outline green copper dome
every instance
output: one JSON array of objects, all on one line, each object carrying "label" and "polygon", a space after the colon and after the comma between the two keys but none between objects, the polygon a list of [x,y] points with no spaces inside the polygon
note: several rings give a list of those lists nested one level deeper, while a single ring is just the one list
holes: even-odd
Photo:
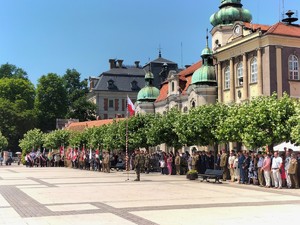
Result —
[{"label": "green copper dome", "polygon": [[208,47],[208,35],[206,38],[206,48],[204,48],[201,55],[202,59],[202,66],[193,73],[192,78],[192,84],[203,84],[216,85],[217,82],[216,81],[215,68],[213,64],[213,54],[212,50]]},{"label": "green copper dome", "polygon": [[158,88],[154,87],[152,83],[154,79],[154,75],[149,71],[145,74],[145,82],[146,84],[144,88],[143,88],[138,92],[137,101],[142,102],[148,101],[151,102],[155,101],[159,95],[159,93],[160,93]]},{"label": "green copper dome", "polygon": [[153,86],[146,86],[140,90],[138,94],[137,99],[139,101],[155,101],[159,95],[159,89]]},{"label": "green copper dome", "polygon": [[212,50],[208,47],[206,47],[206,48],[202,50],[201,56],[208,55],[212,55],[213,54]]},{"label": "green copper dome", "polygon": [[203,66],[203,65],[193,73],[192,80],[192,84],[209,83],[216,83],[216,79],[215,70],[214,66],[207,66],[209,65]]},{"label": "green copper dome", "polygon": [[251,22],[252,18],[252,16],[249,10],[245,9],[242,8],[241,0],[221,0],[220,10],[212,15],[210,18],[211,23],[214,27],[220,25],[227,25],[232,24],[237,21],[247,22]]}]

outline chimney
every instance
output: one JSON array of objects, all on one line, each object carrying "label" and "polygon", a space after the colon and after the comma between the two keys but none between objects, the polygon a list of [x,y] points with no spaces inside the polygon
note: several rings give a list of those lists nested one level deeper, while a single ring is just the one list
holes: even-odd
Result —
[{"label": "chimney", "polygon": [[139,65],[140,61],[135,61],[134,64],[135,62],[136,68],[139,68]]},{"label": "chimney", "polygon": [[117,60],[118,64],[118,67],[121,68],[122,68],[122,66],[123,60]]},{"label": "chimney", "polygon": [[116,68],[116,64],[115,59],[109,59],[110,69]]}]

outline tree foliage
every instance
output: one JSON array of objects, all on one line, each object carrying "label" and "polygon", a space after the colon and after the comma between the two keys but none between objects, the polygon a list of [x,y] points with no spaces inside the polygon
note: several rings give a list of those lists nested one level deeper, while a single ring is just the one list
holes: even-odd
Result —
[{"label": "tree foliage", "polygon": [[0,130],[0,150],[4,150],[8,145],[8,141],[7,141],[6,137],[3,136]]},{"label": "tree foliage", "polygon": [[66,117],[68,118],[72,118],[79,119],[79,121],[83,121],[92,120],[96,119],[95,114],[96,116],[96,106],[94,103],[87,101],[88,85],[88,84],[87,80],[80,81],[80,73],[74,69],[67,69],[67,70],[63,77],[62,78],[65,89],[66,87],[67,97],[67,101],[68,109]]},{"label": "tree foliage", "polygon": [[36,101],[35,106],[37,112],[38,120],[38,127],[43,131],[50,131],[55,129],[56,125],[56,118],[65,118],[67,111],[67,93],[65,87],[64,87],[62,78],[57,75],[58,74],[51,73],[42,76],[38,81]]},{"label": "tree foliage", "polygon": [[263,96],[255,98],[251,102],[247,104],[247,110],[243,116],[244,120],[245,127],[242,134],[242,139],[245,145],[249,147],[256,148],[268,145],[271,146],[274,144],[283,142],[284,141],[289,141],[291,137],[291,127],[289,122],[289,118],[294,115],[295,111],[293,100],[285,94],[281,99],[277,99],[277,95],[273,93],[273,95],[269,97]]},{"label": "tree foliage", "polygon": [[69,145],[70,131],[66,130],[54,130],[53,132],[47,133],[44,134],[43,139],[44,147],[50,148],[53,149],[58,149],[62,146],[67,146]]},{"label": "tree foliage", "polygon": [[291,140],[297,144],[298,145],[300,145],[300,101],[298,100],[299,101],[294,101],[295,110],[295,114],[290,118],[289,123],[290,121],[291,131]]},{"label": "tree foliage", "polygon": [[24,133],[31,129],[35,127],[36,123],[36,115],[35,111],[33,107],[34,106],[35,90],[33,84],[29,81],[25,79],[17,78],[2,78],[0,81],[0,130],[8,139],[8,147],[13,150],[18,148],[18,143],[20,138],[22,138]]},{"label": "tree foliage", "polygon": [[42,147],[43,143],[43,132],[39,129],[35,128],[33,129],[28,131],[28,132],[24,134],[24,138],[20,140],[20,141],[19,145],[22,150],[23,154],[24,155],[29,152],[33,149],[38,149]]},{"label": "tree foliage", "polygon": [[19,68],[14,65],[7,63],[2,65],[1,64],[0,71],[0,79],[3,78],[16,78],[27,79],[27,74],[23,69]]}]

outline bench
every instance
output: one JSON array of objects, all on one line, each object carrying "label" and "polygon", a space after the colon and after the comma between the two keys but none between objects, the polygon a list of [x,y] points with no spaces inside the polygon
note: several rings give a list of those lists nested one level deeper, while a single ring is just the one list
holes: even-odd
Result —
[{"label": "bench", "polygon": [[215,184],[216,182],[221,183],[223,182],[220,182],[220,178],[221,180],[223,176],[223,170],[216,170],[210,169],[206,169],[205,173],[203,174],[198,174],[198,178],[202,178],[203,179],[199,181],[202,182],[205,180],[208,182],[210,181],[207,179],[215,179]]}]

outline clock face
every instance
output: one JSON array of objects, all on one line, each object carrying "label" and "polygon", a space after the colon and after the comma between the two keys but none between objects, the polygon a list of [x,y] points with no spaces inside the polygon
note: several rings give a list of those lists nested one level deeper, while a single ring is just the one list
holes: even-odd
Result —
[{"label": "clock face", "polygon": [[236,26],[234,30],[234,32],[236,35],[240,34],[240,26]]}]

